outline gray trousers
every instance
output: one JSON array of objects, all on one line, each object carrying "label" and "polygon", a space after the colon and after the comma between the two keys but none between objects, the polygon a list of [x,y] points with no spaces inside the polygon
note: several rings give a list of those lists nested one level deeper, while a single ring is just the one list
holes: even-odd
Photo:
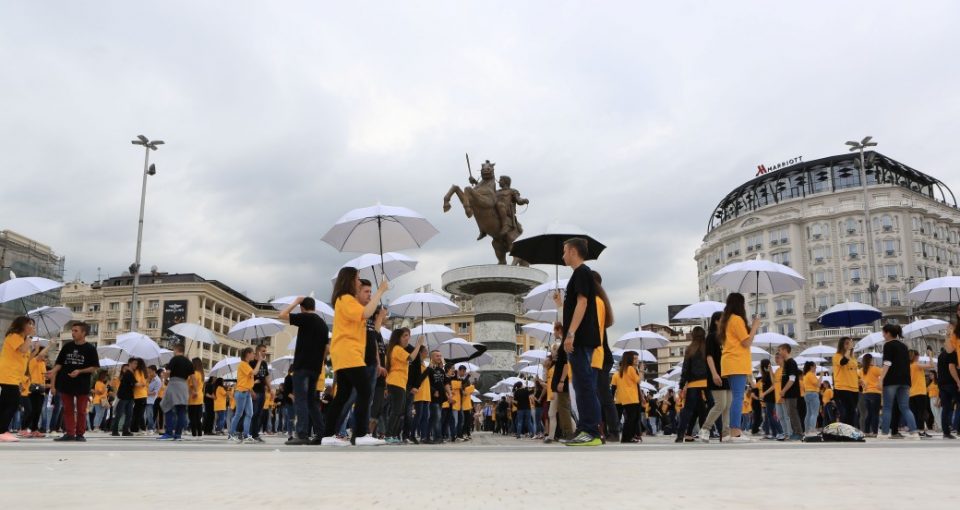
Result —
[{"label": "gray trousers", "polygon": [[730,429],[729,418],[729,410],[731,406],[732,394],[731,390],[711,390],[711,395],[715,403],[708,412],[704,422],[704,428],[710,429],[719,417],[722,419],[722,436],[729,436]]},{"label": "gray trousers", "polygon": [[803,429],[803,425],[800,418],[797,405],[797,398],[789,398],[783,397],[783,405],[790,423],[790,427],[793,435],[797,435],[802,434]]}]

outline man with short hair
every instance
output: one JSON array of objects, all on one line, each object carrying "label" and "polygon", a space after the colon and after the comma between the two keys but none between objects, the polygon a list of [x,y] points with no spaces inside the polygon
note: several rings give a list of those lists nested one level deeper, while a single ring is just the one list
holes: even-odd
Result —
[{"label": "man with short hair", "polygon": [[[298,328],[297,339],[294,355],[294,360],[291,366],[293,402],[296,413],[296,437],[288,440],[286,445],[320,444],[320,433],[312,442],[310,438],[310,430],[322,430],[322,415],[320,411],[316,388],[321,369],[327,355],[329,340],[329,329],[322,317],[316,313],[316,301],[311,297],[298,297],[280,313],[279,318]],[[298,305],[302,313],[291,313]]]},{"label": "man with short hair", "polygon": [[801,433],[803,429],[798,410],[798,401],[801,397],[800,390],[800,384],[801,372],[795,360],[791,357],[792,347],[788,344],[783,344],[778,347],[778,352],[783,362],[781,380],[778,382],[782,385],[781,393],[783,401],[783,406],[790,423],[790,429],[792,432],[788,439],[795,441],[804,439]]},{"label": "man with short hair", "polygon": [[[567,355],[570,366],[579,419],[577,426],[578,432],[574,438],[566,443],[567,446],[597,446],[601,444],[599,427],[601,410],[596,388],[597,380],[592,364],[593,351],[601,344],[596,302],[597,293],[591,269],[584,262],[588,256],[588,242],[582,238],[571,238],[563,244],[563,259],[566,265],[574,269],[566,289],[566,293],[562,302],[563,314],[563,348]],[[559,291],[554,298],[559,303]]]},{"label": "man with short hair", "polygon": [[99,357],[95,346],[86,342],[86,337],[89,332],[89,325],[83,321],[72,324],[71,331],[72,341],[63,345],[57,357],[54,368],[48,373],[48,378],[54,382],[56,391],[60,394],[63,407],[65,434],[54,441],[85,441],[87,417],[87,407],[91,385],[90,375],[99,370]]},{"label": "man with short hair", "polygon": [[[262,443],[264,442],[260,435],[262,424],[263,411],[266,400],[266,392],[269,388],[269,368],[267,363],[260,363],[258,372],[254,374],[254,384],[252,389],[253,395],[253,415],[251,421],[251,431],[249,431],[253,441],[257,443]],[[251,367],[257,367],[257,359],[266,358],[266,345],[261,344],[256,346],[256,356],[250,363]]]},{"label": "man with short hair", "polygon": [[161,409],[164,413],[165,431],[163,435],[159,436],[157,440],[173,440],[180,441],[187,421],[186,415],[189,398],[188,380],[194,373],[193,363],[184,354],[184,346],[180,342],[173,345],[173,356],[167,366],[169,377],[167,388],[161,401]]}]

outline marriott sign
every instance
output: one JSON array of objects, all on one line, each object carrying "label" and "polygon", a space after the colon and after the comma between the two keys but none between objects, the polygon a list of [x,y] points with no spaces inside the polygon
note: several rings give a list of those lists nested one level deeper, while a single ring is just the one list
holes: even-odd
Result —
[{"label": "marriott sign", "polygon": [[757,166],[757,171],[756,176],[758,176],[781,169],[802,162],[802,156],[797,156],[792,158],[778,163],[772,164],[768,166],[762,164]]}]

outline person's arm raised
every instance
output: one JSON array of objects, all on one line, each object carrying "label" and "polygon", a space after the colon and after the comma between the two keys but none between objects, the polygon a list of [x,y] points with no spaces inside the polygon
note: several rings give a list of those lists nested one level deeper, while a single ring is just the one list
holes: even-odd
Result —
[{"label": "person's arm raised", "polygon": [[291,304],[290,304],[281,311],[278,317],[280,320],[289,321],[292,310],[301,304],[305,297],[300,296],[293,300]]}]

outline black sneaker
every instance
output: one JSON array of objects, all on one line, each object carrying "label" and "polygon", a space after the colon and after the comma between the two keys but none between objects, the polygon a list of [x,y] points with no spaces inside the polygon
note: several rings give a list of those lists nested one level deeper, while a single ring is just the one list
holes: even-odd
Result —
[{"label": "black sneaker", "polygon": [[309,440],[307,444],[317,446],[321,445],[322,437],[318,436],[315,437]]},{"label": "black sneaker", "polygon": [[75,441],[76,437],[72,435],[65,434],[55,439],[52,441],[60,442]]},{"label": "black sneaker", "polygon": [[117,432],[112,432],[111,435],[113,437],[120,437],[120,434]]},{"label": "black sneaker", "polygon": [[257,436],[252,438],[255,443],[263,443],[265,442],[261,437]]},{"label": "black sneaker", "polygon": [[410,437],[409,440],[411,442],[414,444],[420,444],[419,440],[415,437]]},{"label": "black sneaker", "polygon": [[86,442],[86,438],[82,435],[77,435],[74,440],[78,442]]},{"label": "black sneaker", "polygon": [[285,445],[291,446],[308,445],[312,442],[306,439],[296,438],[289,438],[285,443]]},{"label": "black sneaker", "polygon": [[958,438],[950,433],[946,433],[944,434],[943,435],[943,439],[947,439],[952,440]]},{"label": "black sneaker", "polygon": [[121,435],[124,437],[132,437],[135,435],[131,432],[125,432]]}]

